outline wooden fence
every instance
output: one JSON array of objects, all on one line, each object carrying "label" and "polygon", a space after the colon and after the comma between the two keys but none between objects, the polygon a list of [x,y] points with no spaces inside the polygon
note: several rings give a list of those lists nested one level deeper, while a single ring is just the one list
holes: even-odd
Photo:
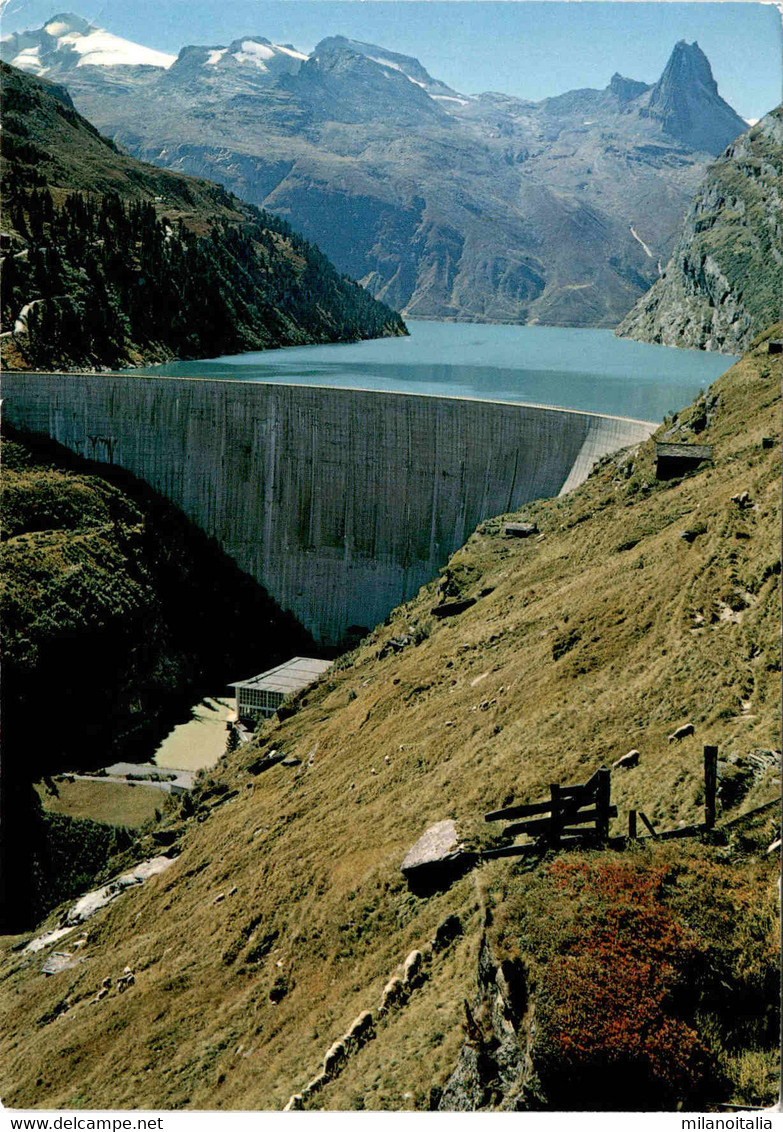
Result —
[{"label": "wooden fence", "polygon": [[592,844],[605,844],[608,839],[610,818],[617,816],[617,808],[611,805],[611,770],[600,767],[586,783],[568,786],[550,784],[550,800],[506,807],[485,814],[485,821],[512,821],[504,830],[504,835],[510,837],[526,834],[538,838],[534,843],[504,846],[484,851],[483,856],[487,858],[523,855],[543,847],[562,848]]},{"label": "wooden fence", "polygon": [[[567,786],[550,784],[550,798],[544,801],[507,806],[484,814],[486,822],[510,821],[503,831],[505,837],[513,838],[525,834],[536,839],[531,842],[501,846],[482,851],[485,859],[533,854],[546,849],[606,845],[619,848],[631,842],[648,839],[665,840],[697,836],[714,828],[716,820],[717,765],[718,747],[704,746],[705,817],[703,823],[658,831],[643,811],[631,809],[628,814],[628,835],[609,838],[609,820],[617,815],[617,808],[611,804],[611,770],[603,767],[597,770],[586,783]],[[647,835],[639,835],[638,820],[647,829]]]}]

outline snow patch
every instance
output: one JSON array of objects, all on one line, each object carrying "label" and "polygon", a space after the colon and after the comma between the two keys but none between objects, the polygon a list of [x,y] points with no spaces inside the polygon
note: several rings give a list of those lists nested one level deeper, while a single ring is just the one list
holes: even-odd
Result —
[{"label": "snow patch", "polygon": [[451,96],[434,94],[430,96],[437,101],[446,101],[455,102],[463,106],[470,105],[467,100]]},{"label": "snow patch", "polygon": [[71,29],[69,24],[61,21],[52,21],[45,25],[43,30],[50,36],[53,37],[58,38],[68,33]]},{"label": "snow patch", "polygon": [[382,66],[398,71],[402,72],[402,67],[398,64],[382,58],[366,56],[372,61]]},{"label": "snow patch", "polygon": [[305,61],[307,60],[308,56],[294,49],[275,44],[274,46],[276,51],[287,55],[291,57]]},{"label": "snow patch", "polygon": [[24,48],[17,56],[12,59],[11,63],[20,69],[33,72],[39,75],[44,73],[49,69],[42,64],[39,55],[39,46]]},{"label": "snow patch", "polygon": [[234,53],[234,58],[241,63],[253,63],[262,71],[268,71],[264,61],[274,58],[275,53],[269,46],[257,43],[251,40],[242,42],[240,51]]},{"label": "snow patch", "polygon": [[215,66],[226,53],[228,49],[226,48],[210,50],[204,65]]},{"label": "snow patch", "polygon": [[82,56],[76,66],[114,66],[143,65],[159,67],[167,69],[175,62],[176,56],[157,51],[121,38],[101,29],[96,29],[85,35],[79,32],[74,32],[58,37],[57,48],[69,47]]},{"label": "snow patch", "polygon": [[371,56],[365,56],[380,66],[394,70],[402,74],[412,83],[423,89],[427,89],[426,83],[413,78],[404,70],[402,66],[390,60]]}]

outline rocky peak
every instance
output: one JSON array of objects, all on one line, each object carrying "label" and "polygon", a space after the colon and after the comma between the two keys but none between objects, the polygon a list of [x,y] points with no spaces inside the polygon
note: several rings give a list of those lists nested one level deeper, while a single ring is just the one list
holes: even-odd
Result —
[{"label": "rocky peak", "polygon": [[697,42],[689,44],[684,40],[680,40],[676,44],[662,74],[651,95],[650,105],[664,105],[668,102],[687,95],[690,89],[698,84],[711,94],[718,98],[718,89],[712,73],[709,61]]},{"label": "rocky peak", "polygon": [[621,104],[627,103],[638,97],[650,89],[649,85],[642,82],[625,77],[616,72],[610,80],[609,91]]},{"label": "rocky peak", "polygon": [[44,25],[42,30],[51,37],[59,38],[65,35],[76,33],[85,35],[97,30],[87,20],[73,13],[60,13],[55,15]]},{"label": "rocky peak", "polygon": [[440,107],[423,88],[423,82],[411,80],[400,68],[381,58],[368,54],[371,45],[360,45],[342,36],[333,36],[323,40],[317,45],[309,59],[303,63],[293,88],[310,101],[321,100],[324,108],[334,120],[363,121],[377,119],[409,123],[422,120],[447,119]]},{"label": "rocky peak", "polygon": [[717,155],[741,133],[746,129],[746,124],[720,96],[708,59],[696,42],[689,44],[682,39],[675,46],[660,79],[651,90],[647,107],[647,115],[660,120],[663,131],[694,148]]}]

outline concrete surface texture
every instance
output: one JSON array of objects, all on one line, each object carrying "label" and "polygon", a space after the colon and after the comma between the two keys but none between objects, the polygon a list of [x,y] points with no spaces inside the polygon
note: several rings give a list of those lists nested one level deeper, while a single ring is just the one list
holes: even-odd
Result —
[{"label": "concrete surface texture", "polygon": [[48,436],[86,458],[118,465],[137,475],[176,504],[324,644],[339,643],[350,626],[372,627],[434,576],[483,518],[517,509],[530,499],[552,496],[583,481],[597,457],[648,437],[655,426],[648,422],[537,406],[384,392],[229,381],[95,374],[33,374],[8,372],[3,377],[4,412],[10,424]]}]

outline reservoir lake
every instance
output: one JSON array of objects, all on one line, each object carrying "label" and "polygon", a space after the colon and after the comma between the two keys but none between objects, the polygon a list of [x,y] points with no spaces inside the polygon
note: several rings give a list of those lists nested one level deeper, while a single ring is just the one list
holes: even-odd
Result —
[{"label": "reservoir lake", "polygon": [[616,338],[611,330],[456,323],[410,320],[410,337],[378,339],[359,343],[293,347],[193,361],[180,361],[133,370],[137,373],[365,389],[527,403],[609,414],[656,422],[672,411],[679,411],[738,359],[732,356],[695,350],[682,350]]}]

